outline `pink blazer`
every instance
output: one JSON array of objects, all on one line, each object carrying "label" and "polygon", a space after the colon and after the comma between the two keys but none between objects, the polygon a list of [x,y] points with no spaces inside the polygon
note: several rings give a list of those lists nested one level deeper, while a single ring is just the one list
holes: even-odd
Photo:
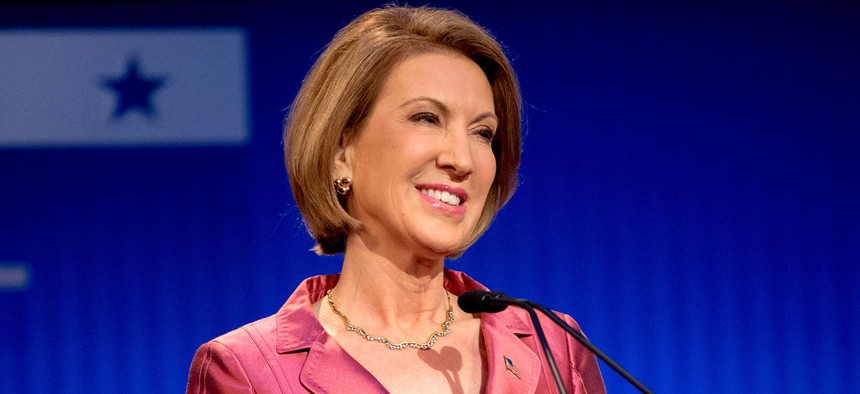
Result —
[{"label": "pink blazer", "polygon": [[[385,388],[326,333],[311,309],[311,305],[324,297],[325,292],[337,283],[339,275],[310,277],[300,285],[277,314],[249,324],[212,340],[198,348],[191,365],[186,393],[386,393]],[[499,313],[482,315],[480,326],[487,352],[488,374],[485,390],[489,393],[557,393],[555,381],[547,367],[536,335],[526,312],[511,308]],[[595,356],[549,320],[541,317],[541,321],[561,376],[569,393],[606,393]],[[461,272],[445,270],[445,288],[456,295],[468,290],[487,289]],[[568,315],[560,316],[578,330],[578,326]]]}]

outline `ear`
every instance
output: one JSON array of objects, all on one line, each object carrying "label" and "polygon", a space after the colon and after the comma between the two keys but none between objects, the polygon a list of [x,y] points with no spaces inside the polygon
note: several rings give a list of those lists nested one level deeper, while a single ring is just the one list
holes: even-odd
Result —
[{"label": "ear", "polygon": [[333,179],[336,179],[342,177],[353,177],[353,168],[354,146],[350,143],[345,143],[342,141],[339,148],[335,152],[334,158]]}]

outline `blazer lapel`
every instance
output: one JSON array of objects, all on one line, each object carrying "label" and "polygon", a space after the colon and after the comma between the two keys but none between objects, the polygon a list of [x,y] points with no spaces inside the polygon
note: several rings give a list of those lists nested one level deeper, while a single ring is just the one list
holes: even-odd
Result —
[{"label": "blazer lapel", "polygon": [[387,393],[385,389],[371,374],[340,347],[325,331],[310,306],[322,298],[326,290],[332,288],[339,279],[339,274],[310,278],[303,282],[277,314],[277,340],[276,349],[278,353],[308,352],[299,372],[299,380],[304,387],[314,393],[346,393],[350,392],[367,393]]},{"label": "blazer lapel", "polygon": [[537,389],[542,369],[539,356],[524,341],[530,340],[530,329],[516,314],[482,314],[482,333],[487,353],[488,377],[486,389],[487,393],[534,393]]},{"label": "blazer lapel", "polygon": [[300,373],[300,380],[304,387],[314,393],[387,393],[386,389],[363,367],[339,346],[333,338],[323,333],[311,347],[308,355]]}]

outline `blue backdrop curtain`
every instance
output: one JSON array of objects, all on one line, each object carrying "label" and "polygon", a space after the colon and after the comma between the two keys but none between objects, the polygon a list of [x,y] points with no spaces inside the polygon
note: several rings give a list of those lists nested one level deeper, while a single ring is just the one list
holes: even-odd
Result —
[{"label": "blue backdrop curtain", "polygon": [[[525,101],[525,136],[520,188],[486,235],[450,268],[463,270],[493,289],[542,302],[577,319],[591,339],[653,389],[662,393],[717,392],[850,392],[860,376],[860,259],[858,145],[860,92],[860,7],[846,2],[712,4],[616,2],[568,4],[498,1],[433,4],[458,8],[491,30],[504,43],[518,72]],[[287,108],[314,58],[340,26],[377,3],[180,2],[173,4],[0,4],[0,38],[14,31],[209,28],[237,28],[245,33],[250,139],[235,145],[21,146],[0,147],[0,267],[22,269],[29,277],[25,286],[0,290],[0,392],[52,393],[129,392],[182,392],[191,358],[198,345],[237,326],[273,314],[305,276],[338,271],[340,258],[315,256],[291,197],[282,162],[281,124]],[[603,371],[610,393],[633,390],[605,366]],[[0,116],[16,95],[0,89]],[[53,109],[32,107],[32,118],[54,117]]]}]

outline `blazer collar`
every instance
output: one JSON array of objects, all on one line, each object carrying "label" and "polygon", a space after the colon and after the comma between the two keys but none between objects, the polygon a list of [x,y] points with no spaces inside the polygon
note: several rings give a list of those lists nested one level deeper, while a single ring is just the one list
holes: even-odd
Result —
[{"label": "blazer collar", "polygon": [[[287,353],[310,348],[324,331],[312,308],[312,304],[322,299],[327,291],[335,286],[339,280],[340,274],[314,276],[304,280],[297,288],[281,308],[276,315],[277,327],[277,337],[276,348],[279,353]],[[445,269],[444,274],[444,287],[455,296],[470,290],[489,290],[462,272]],[[488,319],[496,321],[501,325],[509,328],[519,335],[526,335],[530,333],[530,322],[522,320],[517,314],[503,313],[483,314],[482,319]]]},{"label": "blazer collar", "polygon": [[[339,279],[339,274],[310,277],[303,281],[276,315],[277,327],[276,349],[279,354],[308,350],[308,355],[301,373],[301,381],[314,392],[327,392],[329,388],[344,387],[331,382],[350,382],[349,387],[358,388],[365,392],[386,392],[382,385],[356,361],[343,350],[324,330],[313,311],[312,304],[322,299],[326,291],[334,287]],[[486,391],[496,393],[532,393],[536,390],[542,369],[539,355],[535,350],[537,345],[532,337],[533,331],[527,313],[511,308],[499,313],[484,313],[481,317],[481,330],[487,354],[488,374]],[[444,273],[444,287],[453,294],[457,295],[470,290],[488,290],[484,286],[461,272],[446,269]]]},{"label": "blazer collar", "polygon": [[339,279],[340,274],[314,276],[303,281],[281,308],[276,315],[277,329],[276,349],[278,353],[286,353],[309,349],[325,333],[312,308],[312,304],[322,299],[327,291],[335,286]]}]

